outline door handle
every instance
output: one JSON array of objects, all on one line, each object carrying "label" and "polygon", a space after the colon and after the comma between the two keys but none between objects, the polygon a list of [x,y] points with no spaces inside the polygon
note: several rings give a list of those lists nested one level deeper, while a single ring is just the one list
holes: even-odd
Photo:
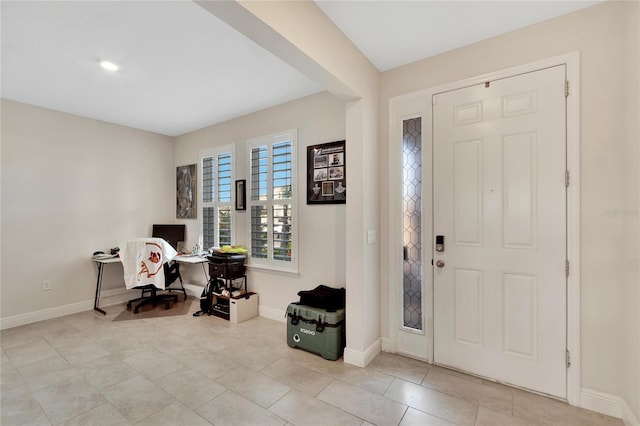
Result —
[{"label": "door handle", "polygon": [[441,260],[437,260],[436,262],[436,266],[439,268],[443,268],[445,266],[445,262]]}]

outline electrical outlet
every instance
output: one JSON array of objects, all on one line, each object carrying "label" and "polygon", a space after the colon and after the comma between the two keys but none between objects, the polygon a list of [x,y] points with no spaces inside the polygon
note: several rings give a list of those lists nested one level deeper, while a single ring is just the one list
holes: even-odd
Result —
[{"label": "electrical outlet", "polygon": [[52,289],[52,285],[50,280],[43,280],[42,283],[42,290],[44,291],[48,291]]},{"label": "electrical outlet", "polygon": [[367,243],[370,244],[375,244],[377,240],[377,234],[375,230],[371,230],[367,231]]}]

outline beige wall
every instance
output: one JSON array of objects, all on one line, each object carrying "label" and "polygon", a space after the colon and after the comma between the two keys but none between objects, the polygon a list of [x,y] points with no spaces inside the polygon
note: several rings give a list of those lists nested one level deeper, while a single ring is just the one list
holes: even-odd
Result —
[{"label": "beige wall", "polygon": [[[345,267],[346,263],[345,242],[345,205],[306,205],[306,146],[345,139],[345,103],[326,92],[304,98],[177,137],[175,141],[175,165],[198,163],[200,151],[217,146],[236,143],[237,148],[235,152],[236,174],[235,179],[248,179],[246,145],[248,139],[264,136],[288,129],[298,128],[298,188],[299,276],[249,269],[249,290],[259,293],[261,314],[281,320],[288,304],[298,299],[297,292],[321,284],[332,286],[346,286]],[[249,247],[250,243],[246,230],[249,212],[234,212],[239,231],[235,243]],[[199,227],[197,220],[184,221],[187,225],[188,247],[197,242]],[[202,272],[193,267],[185,278],[190,282],[202,284]]]},{"label": "beige wall", "polygon": [[[638,204],[638,43],[639,37],[638,2],[607,2],[580,11],[383,73],[381,87],[381,117],[387,117],[389,98],[573,51],[581,51],[581,156],[582,192],[581,196],[582,270],[582,387],[623,397],[638,416],[640,412],[638,396],[638,340],[639,328],[637,311],[640,281],[638,275]],[[383,160],[389,147],[384,135],[388,135],[387,120],[381,120],[382,156]],[[387,222],[388,205],[382,200],[383,223]],[[636,215],[616,216],[611,211],[636,212]],[[383,254],[382,276],[386,276],[387,265]],[[383,175],[383,188],[388,188],[387,177]],[[383,319],[389,308],[383,306]],[[382,291],[385,295],[387,287],[384,282]],[[382,243],[383,248],[387,237],[385,232]],[[383,336],[389,332],[383,327]]]},{"label": "beige wall", "polygon": [[[640,261],[640,199],[640,65],[640,45],[639,39],[640,15],[640,4],[635,1],[635,14],[632,10],[626,14],[627,18],[626,26],[628,33],[627,39],[629,43],[629,64],[635,64],[635,83],[630,80],[627,94],[629,105],[625,119],[628,124],[636,123],[636,126],[627,126],[628,134],[626,138],[626,143],[628,147],[626,186],[626,195],[627,207],[633,216],[629,217],[625,220],[627,231],[627,250],[626,265],[628,288],[625,323],[627,327],[625,368],[627,372],[627,389],[623,394],[638,421],[640,421]],[[634,72],[633,65],[630,72]]]},{"label": "beige wall", "polygon": [[[108,249],[133,236],[150,236],[151,224],[181,222],[187,225],[187,248],[196,243],[200,232],[197,220],[175,220],[175,166],[198,163],[200,150],[236,142],[237,179],[247,178],[246,140],[293,128],[298,128],[300,274],[296,276],[254,271],[249,272],[250,290],[260,293],[260,304],[267,314],[285,311],[288,303],[297,299],[297,292],[321,284],[346,286],[345,205],[306,205],[306,146],[345,139],[345,102],[325,92],[178,137],[172,138],[5,100],[2,101],[2,238],[1,318],[11,324],[12,317],[52,309],[85,309],[94,296],[96,271],[89,258],[93,251]],[[121,267],[106,267],[103,289],[122,289],[123,285]],[[204,285],[202,270],[198,267],[183,267],[185,281]],[[248,213],[237,212],[239,244],[249,245],[244,224]],[[45,292],[41,290],[44,279],[52,280],[53,290]]]},{"label": "beige wall", "polygon": [[365,366],[380,351],[380,295],[379,262],[380,246],[377,241],[367,242],[368,232],[378,233],[379,229],[378,207],[381,194],[377,189],[378,174],[378,135],[379,73],[368,60],[312,1],[267,1],[259,2],[242,0],[237,2],[196,2],[203,7],[319,84],[332,94],[348,102],[346,112],[347,164],[347,177],[349,193],[346,209],[345,238],[347,297],[346,337],[345,362]]},{"label": "beige wall", "polygon": [[[582,387],[623,397],[640,419],[640,266],[638,262],[638,216],[633,214],[617,215],[610,211],[637,212],[640,193],[638,186],[638,50],[639,15],[637,2],[607,2],[578,12],[383,73],[380,82],[380,127],[377,122],[378,77],[365,62],[347,63],[320,43],[325,37],[309,37],[304,24],[291,27],[279,17],[265,18],[300,49],[289,62],[296,67],[296,60],[313,58],[313,75],[332,80],[325,85],[343,99],[358,95],[364,98],[347,105],[323,93],[176,138],[175,148],[170,138],[7,101],[2,101],[2,269],[0,318],[92,300],[96,273],[87,257],[93,250],[109,248],[134,234],[149,235],[151,222],[174,222],[174,191],[146,191],[149,185],[173,189],[176,165],[197,163],[199,149],[239,141],[237,154],[244,153],[243,140],[293,127],[299,128],[299,165],[304,167],[304,146],[348,137],[358,153],[357,161],[349,160],[348,180],[355,172],[357,195],[348,206],[307,206],[300,194],[301,277],[252,272],[249,285],[260,294],[262,307],[273,312],[283,310],[298,290],[322,282],[339,284],[352,278],[350,311],[359,317],[347,325],[355,351],[365,351],[378,337],[379,328],[388,337],[386,300],[386,281],[378,292],[379,276],[386,277],[386,206],[387,110],[388,98],[576,50],[581,51],[582,131]],[[311,22],[320,18],[318,9],[306,3],[303,15]],[[120,286],[119,271],[106,274],[105,283],[114,287]],[[364,239],[367,230],[378,230],[378,243],[367,246]],[[332,25],[322,20],[321,31],[343,40]],[[189,239],[197,234],[197,221],[187,221]],[[41,292],[42,279],[52,279],[53,291]],[[380,181],[380,193],[365,184]],[[338,43],[348,55],[353,46]],[[294,4],[287,18],[296,20]],[[199,272],[188,272],[196,282]],[[373,151],[379,135],[380,149]],[[378,249],[382,263],[378,271]]]},{"label": "beige wall", "polygon": [[[93,251],[108,249],[131,237],[150,235],[152,222],[171,222],[174,203],[174,179],[172,138],[14,102],[3,100],[1,130],[2,233],[1,317],[3,321],[10,317],[77,304],[87,308],[87,302],[94,299],[96,271],[90,257]],[[123,287],[121,266],[114,266],[106,271],[104,283],[106,289]],[[42,280],[52,280],[52,291],[42,291]]]}]

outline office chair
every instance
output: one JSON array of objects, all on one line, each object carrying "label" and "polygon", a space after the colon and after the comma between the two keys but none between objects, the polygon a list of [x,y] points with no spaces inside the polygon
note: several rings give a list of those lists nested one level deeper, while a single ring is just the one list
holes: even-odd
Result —
[{"label": "office chair", "polygon": [[[176,291],[183,292],[185,301],[187,298],[187,293],[185,287],[184,289],[183,281],[180,274],[180,264],[175,261],[170,262],[166,262],[163,266],[165,277],[165,283],[166,281],[165,290],[168,292]],[[171,285],[179,279],[180,288],[172,288]]]},{"label": "office chair", "polygon": [[180,277],[179,271],[172,271],[168,264],[178,253],[165,240],[158,238],[142,238],[128,241],[121,245],[120,256],[123,266],[126,289],[136,289],[141,290],[141,296],[128,302],[126,307],[130,309],[133,303],[140,302],[133,308],[136,315],[142,306],[151,304],[155,307],[159,303],[163,303],[165,310],[170,308],[169,299],[177,303],[178,296],[173,294],[162,294],[158,292],[164,290]]},{"label": "office chair", "polygon": [[[185,240],[185,224],[153,224],[152,237],[157,238],[162,238],[167,242],[176,250],[178,250],[178,245]],[[184,295],[184,300],[186,300],[187,296],[180,273],[178,262],[172,261],[164,264],[164,270],[165,276],[171,275],[171,278],[167,280],[167,287],[164,289],[169,292],[176,291],[181,291]],[[172,288],[169,286],[179,278],[180,288]]]}]

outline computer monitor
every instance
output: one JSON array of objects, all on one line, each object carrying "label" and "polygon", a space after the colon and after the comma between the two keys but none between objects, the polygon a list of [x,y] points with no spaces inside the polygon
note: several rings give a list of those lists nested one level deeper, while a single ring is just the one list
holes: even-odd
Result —
[{"label": "computer monitor", "polygon": [[181,243],[185,241],[185,224],[154,224],[153,226],[152,237],[161,238],[167,241],[173,248],[177,250],[178,243]]}]

